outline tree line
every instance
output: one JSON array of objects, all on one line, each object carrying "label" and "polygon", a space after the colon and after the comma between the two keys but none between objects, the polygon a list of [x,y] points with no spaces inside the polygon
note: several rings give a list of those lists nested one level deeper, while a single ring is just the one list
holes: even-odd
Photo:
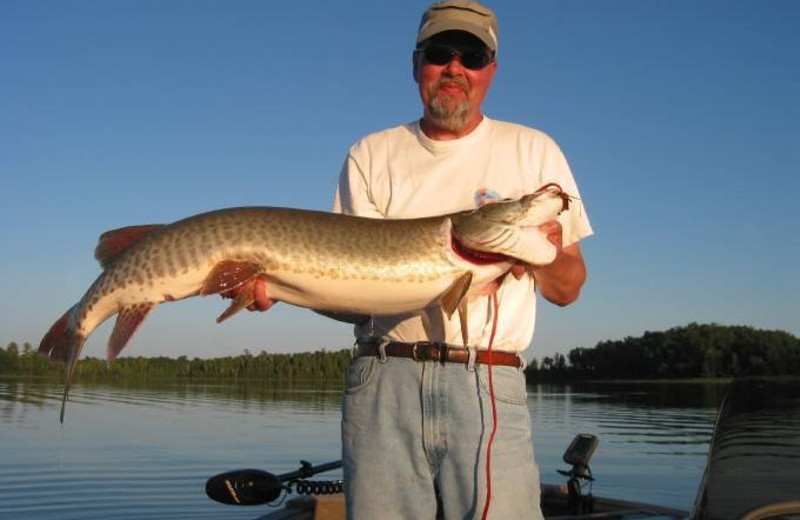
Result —
[{"label": "tree line", "polygon": [[[730,326],[693,323],[659,332],[646,332],[641,336],[600,342],[593,348],[581,347],[572,349],[565,355],[558,353],[541,361],[534,359],[526,369],[526,377],[532,382],[547,380],[660,379],[736,377],[748,369],[779,359],[800,355],[800,339],[784,331],[762,330],[747,326]],[[260,353],[255,356],[247,350],[241,355],[209,359],[178,357],[123,357],[112,363],[92,357],[84,358],[77,364],[76,378],[108,378],[145,377],[299,379],[342,379],[351,359],[350,349],[287,354]],[[0,347],[0,374],[63,376],[64,366],[39,355],[28,342],[20,346],[12,341],[6,348]]]},{"label": "tree line", "polygon": [[[350,350],[329,351],[321,350],[313,352],[282,354],[271,354],[263,351],[256,355],[246,350],[242,355],[207,359],[180,357],[176,358],[160,357],[121,357],[112,363],[93,357],[82,358],[77,364],[75,376],[79,378],[102,379],[120,379],[128,377],[153,378],[178,377],[182,378],[285,379],[314,378],[321,379],[342,378],[351,358]],[[64,376],[64,366],[60,363],[53,362],[37,353],[28,342],[21,347],[13,341],[4,349],[0,346],[0,374],[34,375],[41,376]]]},{"label": "tree line", "polygon": [[751,369],[773,361],[800,356],[800,339],[785,331],[773,330],[761,330],[748,326],[731,326],[691,323],[687,325],[657,332],[645,332],[641,337],[627,337],[623,339],[602,341],[592,348],[581,347],[570,350],[566,356],[558,353],[551,357],[544,357],[541,363],[533,363],[525,370],[529,381],[554,380],[570,380],[724,378],[736,377]]}]

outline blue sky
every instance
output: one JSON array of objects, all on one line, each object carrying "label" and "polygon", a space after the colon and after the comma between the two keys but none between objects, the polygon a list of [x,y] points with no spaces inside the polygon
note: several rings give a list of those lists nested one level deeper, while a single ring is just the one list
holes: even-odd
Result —
[{"label": "blue sky", "polygon": [[[4,221],[0,233],[0,346],[13,341],[37,344],[49,325],[79,298],[100,271],[92,256],[97,236],[106,230],[127,225],[170,221],[215,208],[256,204],[328,210],[339,170],[349,145],[366,133],[416,119],[421,111],[411,73],[411,52],[420,15],[429,2],[140,1],[0,1],[0,209]],[[590,274],[580,301],[565,309],[541,304],[530,358],[696,321],[748,325],[800,334],[800,244],[795,200],[800,190],[800,1],[551,0],[491,2],[500,19],[499,71],[484,108],[487,115],[536,127],[556,138],[570,161],[597,235],[582,243]],[[264,313],[244,313],[219,326],[213,321],[226,304],[213,297],[159,306],[132,341],[124,354],[214,357],[252,351],[284,352],[347,347],[352,343],[350,327],[284,304]],[[85,353],[102,358],[111,320],[88,341]]]}]

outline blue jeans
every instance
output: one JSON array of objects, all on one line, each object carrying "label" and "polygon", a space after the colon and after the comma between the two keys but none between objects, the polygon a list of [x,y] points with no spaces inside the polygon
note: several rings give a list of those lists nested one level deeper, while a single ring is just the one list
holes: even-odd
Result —
[{"label": "blue jeans", "polygon": [[[433,520],[436,516],[438,491],[443,517],[449,520],[481,518],[486,492],[486,447],[492,426],[491,404],[488,387],[488,367],[477,364],[473,371],[458,363],[420,362],[403,358],[360,357],[354,360],[347,372],[343,402],[342,436],[347,518],[356,520],[381,518],[419,520]],[[530,420],[523,370],[495,365],[492,369],[498,417],[498,427],[491,454],[491,493],[489,518],[500,520],[541,519],[538,468],[534,460]]]}]

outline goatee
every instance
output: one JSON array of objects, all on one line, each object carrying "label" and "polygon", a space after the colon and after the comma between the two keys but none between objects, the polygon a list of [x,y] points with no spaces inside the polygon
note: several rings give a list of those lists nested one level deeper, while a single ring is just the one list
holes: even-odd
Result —
[{"label": "goatee", "polygon": [[448,79],[439,81],[432,89],[428,105],[428,112],[437,125],[444,129],[454,132],[459,131],[465,127],[469,119],[469,100],[454,97],[440,91],[441,86],[456,85],[462,88],[467,95],[469,94],[469,87],[456,78],[450,78]]}]

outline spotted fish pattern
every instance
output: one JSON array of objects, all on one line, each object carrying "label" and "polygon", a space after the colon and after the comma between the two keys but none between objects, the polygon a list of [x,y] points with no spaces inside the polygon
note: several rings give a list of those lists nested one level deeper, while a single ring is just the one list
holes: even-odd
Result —
[{"label": "spotted fish pattern", "polygon": [[198,295],[221,294],[234,298],[232,304],[217,320],[221,322],[253,302],[256,279],[265,279],[269,299],[322,311],[372,315],[412,312],[438,303],[449,318],[475,290],[504,275],[517,260],[537,266],[552,261],[556,250],[535,227],[568,209],[568,197],[554,184],[515,201],[494,202],[472,211],[421,219],[383,220],[296,209],[258,207],[225,209],[197,215],[168,225],[131,226],[102,234],[94,254],[104,269],[81,299],[53,325],[40,343],[39,352],[67,365],[61,421],[75,367],[86,339],[103,321],[116,314],[117,320],[107,345],[107,359],[113,362],[155,305]]}]

